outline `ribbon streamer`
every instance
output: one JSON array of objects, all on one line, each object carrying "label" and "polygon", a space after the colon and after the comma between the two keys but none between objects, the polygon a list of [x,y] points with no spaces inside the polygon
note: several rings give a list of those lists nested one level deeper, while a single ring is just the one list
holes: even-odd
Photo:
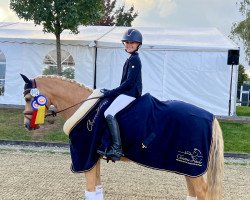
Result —
[{"label": "ribbon streamer", "polygon": [[38,106],[37,114],[35,122],[35,124],[43,124],[45,119],[45,106]]}]

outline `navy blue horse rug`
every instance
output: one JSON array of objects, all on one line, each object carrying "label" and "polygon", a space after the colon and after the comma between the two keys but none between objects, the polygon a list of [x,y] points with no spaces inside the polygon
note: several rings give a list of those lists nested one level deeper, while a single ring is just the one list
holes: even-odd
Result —
[{"label": "navy blue horse rug", "polygon": [[[123,150],[125,157],[139,164],[152,168],[160,170],[165,170],[193,177],[200,176],[206,172],[209,160],[210,148],[212,141],[212,127],[214,116],[210,113],[193,105],[179,101],[160,101],[149,94],[146,94],[137,99],[124,109],[117,114],[117,119],[120,127]],[[91,169],[95,164],[100,157],[96,152],[99,147],[107,148],[110,143],[110,137],[104,117],[103,113],[113,100],[105,99],[95,105],[95,107],[70,131],[70,145],[72,161],[72,170],[75,172],[82,172]]]}]

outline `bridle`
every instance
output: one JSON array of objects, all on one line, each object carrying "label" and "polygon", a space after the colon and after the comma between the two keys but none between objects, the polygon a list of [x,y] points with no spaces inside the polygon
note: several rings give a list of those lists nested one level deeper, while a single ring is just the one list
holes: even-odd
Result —
[{"label": "bridle", "polygon": [[[45,114],[45,118],[49,116],[51,116],[56,117],[58,113],[60,113],[72,108],[89,100],[103,98],[103,96],[96,96],[98,97],[94,97],[83,100],[73,105],[63,109],[59,111],[50,110],[52,112],[50,113]],[[32,89],[37,89],[37,87],[36,80],[34,79],[30,79],[30,83],[26,83],[24,87],[24,93],[23,91],[24,98],[28,93],[29,95]],[[26,119],[31,120],[28,116],[33,114],[33,111],[24,111],[23,113],[25,118],[28,118]],[[47,107],[47,103],[45,106],[47,110],[49,110],[48,106]]]},{"label": "bridle", "polygon": [[[24,97],[28,94],[30,94],[31,90],[37,88],[36,80],[34,79],[30,79],[30,82],[25,84],[24,88],[24,92],[23,93]],[[23,113],[25,118],[28,118],[26,119],[31,120],[29,117],[26,117],[33,114],[33,111],[24,111]],[[45,106],[48,111],[48,108],[46,104]]]}]

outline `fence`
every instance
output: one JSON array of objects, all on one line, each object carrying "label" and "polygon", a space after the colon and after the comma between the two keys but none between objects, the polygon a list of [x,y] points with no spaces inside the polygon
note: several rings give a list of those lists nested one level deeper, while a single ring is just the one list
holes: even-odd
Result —
[{"label": "fence", "polygon": [[240,89],[239,91],[238,89],[237,96],[239,100],[239,101],[236,102],[238,103],[242,106],[249,106],[250,104],[250,82],[248,81],[246,82],[244,82]]}]

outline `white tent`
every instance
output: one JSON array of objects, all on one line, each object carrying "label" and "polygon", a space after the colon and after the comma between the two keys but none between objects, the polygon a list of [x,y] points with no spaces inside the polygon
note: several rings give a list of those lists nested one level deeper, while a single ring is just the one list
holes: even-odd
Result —
[{"label": "white tent", "polygon": [[[139,51],[142,63],[143,93],[149,92],[154,96],[161,100],[180,100],[194,104],[207,110],[217,115],[226,115],[235,113],[236,100],[237,74],[237,66],[232,67],[227,64],[228,50],[238,50],[237,46],[224,36],[215,28],[181,29],[170,30],[162,28],[149,28],[137,27],[142,33],[144,38],[142,47]],[[61,34],[62,49],[70,53],[74,60],[75,64],[75,79],[91,87],[104,88],[113,88],[119,85],[121,77],[123,64],[129,55],[124,50],[120,40],[127,27],[112,27],[91,26],[87,27],[79,27],[80,33],[75,35],[65,31]],[[52,34],[44,34],[41,26],[37,26],[27,23],[0,23],[0,56],[4,55],[6,67],[5,80],[5,91],[3,96],[0,96],[0,104],[7,104],[24,105],[22,93],[23,89],[23,82],[19,75],[20,72],[31,78],[42,74],[44,65],[43,61],[48,52],[55,50],[55,36]],[[231,106],[229,106],[230,94],[232,100]],[[232,78],[232,87],[230,91],[231,76]]]}]

